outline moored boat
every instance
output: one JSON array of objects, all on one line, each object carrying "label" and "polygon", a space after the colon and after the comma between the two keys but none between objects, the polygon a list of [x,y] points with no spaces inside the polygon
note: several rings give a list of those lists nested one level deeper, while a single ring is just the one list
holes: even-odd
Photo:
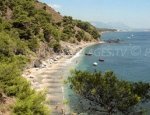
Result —
[{"label": "moored boat", "polygon": [[90,56],[94,54],[91,53],[85,53],[85,55]]},{"label": "moored boat", "polygon": [[99,59],[100,62],[104,62],[104,59]]},{"label": "moored boat", "polygon": [[99,63],[95,62],[94,61],[93,66],[97,66],[98,64]]}]

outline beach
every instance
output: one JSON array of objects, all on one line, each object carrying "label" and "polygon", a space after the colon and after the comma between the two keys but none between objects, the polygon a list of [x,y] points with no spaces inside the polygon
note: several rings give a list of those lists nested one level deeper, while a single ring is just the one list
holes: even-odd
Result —
[{"label": "beach", "polygon": [[31,84],[32,88],[36,90],[37,91],[46,91],[46,100],[47,104],[50,108],[53,115],[58,115],[67,114],[69,111],[66,102],[67,101],[64,96],[64,87],[65,73],[70,71],[71,67],[71,66],[74,62],[75,65],[77,63],[72,61],[77,58],[85,47],[92,45],[97,44],[97,42],[87,42],[89,43],[84,43],[77,45],[71,46],[72,48],[72,54],[74,55],[58,55],[56,56],[56,60],[53,60],[49,59],[42,61],[43,66],[39,68],[30,68],[25,70],[23,74],[23,75]]}]

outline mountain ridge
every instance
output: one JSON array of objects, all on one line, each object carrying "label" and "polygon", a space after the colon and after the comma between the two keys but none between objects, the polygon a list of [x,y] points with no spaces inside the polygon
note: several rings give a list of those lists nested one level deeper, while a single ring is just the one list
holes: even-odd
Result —
[{"label": "mountain ridge", "polygon": [[92,24],[93,25],[97,27],[104,28],[114,29],[123,30],[128,30],[132,29],[132,28],[128,26],[123,23],[119,22],[110,22],[106,23],[97,21],[93,21],[91,22]]}]

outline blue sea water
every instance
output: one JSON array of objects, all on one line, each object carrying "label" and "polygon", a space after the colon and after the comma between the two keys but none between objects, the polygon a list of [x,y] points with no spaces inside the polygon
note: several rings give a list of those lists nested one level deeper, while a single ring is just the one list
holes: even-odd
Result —
[{"label": "blue sea water", "polygon": [[[109,70],[110,71],[114,71],[118,78],[123,80],[134,81],[141,81],[150,83],[150,32],[108,32],[110,33],[106,33],[102,34],[101,39],[104,40],[110,40],[114,39],[114,40],[118,39],[121,41],[118,43],[110,43],[98,44],[90,46],[84,49],[84,51],[83,51],[78,59],[75,59],[79,62],[75,69],[91,71],[93,72],[96,71],[100,71],[104,72]],[[85,99],[81,104],[82,97],[81,97],[77,95],[70,89],[68,90],[70,105],[72,110],[76,110],[80,113],[81,112],[90,113],[88,114],[97,115],[88,111],[88,102],[87,104]],[[150,112],[150,103],[147,104],[143,105],[142,106],[148,111],[147,114],[149,114]],[[84,54],[89,52],[93,54],[92,56],[87,56]],[[98,63],[98,66],[93,66],[94,61]],[[100,62],[99,59],[103,59],[104,61],[105,62]]]},{"label": "blue sea water", "polygon": [[[82,58],[78,66],[79,69],[82,70],[95,71],[95,70],[104,72],[105,71],[111,70],[115,72],[121,80],[122,79],[132,81],[139,81],[150,82],[150,32],[112,32],[108,33],[104,33],[101,38],[103,40],[121,39],[119,43],[111,43],[99,44],[91,46],[85,49],[83,53]],[[91,56],[86,56],[85,57],[84,52],[90,52],[94,54]],[[96,67],[92,66],[93,62],[97,62],[99,64]],[[103,62],[99,62],[99,59],[103,59],[105,61]]]}]

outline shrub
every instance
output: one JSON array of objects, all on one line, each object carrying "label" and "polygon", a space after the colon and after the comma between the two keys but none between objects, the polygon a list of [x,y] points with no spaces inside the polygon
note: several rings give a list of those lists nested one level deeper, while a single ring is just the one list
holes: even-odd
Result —
[{"label": "shrub", "polygon": [[82,29],[92,35],[93,38],[96,39],[99,37],[100,37],[100,35],[96,28],[89,23],[88,22],[84,22],[79,20],[76,20],[76,26]]},{"label": "shrub", "polygon": [[39,44],[38,39],[34,38],[33,38],[29,40],[28,41],[28,46],[30,49],[31,50],[34,52],[36,52],[39,47]]},{"label": "shrub", "polygon": [[73,18],[70,16],[64,16],[63,18],[63,22],[64,26],[69,25],[73,25],[74,27],[73,22]]},{"label": "shrub", "polygon": [[54,52],[59,53],[61,50],[61,45],[59,43],[55,43],[53,46]]},{"label": "shrub", "polygon": [[45,97],[43,93],[39,92],[41,93],[35,93],[34,91],[34,93],[30,95],[26,98],[23,100],[17,100],[17,103],[15,104],[14,111],[13,109],[14,114],[19,115],[25,114],[34,115],[49,115],[50,113],[51,112],[47,110],[49,109],[45,106],[43,106],[43,101],[45,100],[44,96]]},{"label": "shrub", "polygon": [[70,37],[68,34],[64,33],[62,33],[61,36],[61,40],[66,41],[67,41],[71,38]]},{"label": "shrub", "polygon": [[71,86],[75,92],[79,94],[85,98],[88,99],[93,102],[97,105],[103,107],[109,114],[113,114],[113,113],[117,114],[118,111],[122,112],[124,114],[128,114],[131,112],[136,112],[133,110],[137,110],[134,107],[140,103],[145,102],[144,100],[150,101],[150,84],[148,83],[142,83],[140,82],[134,83],[117,79],[116,75],[112,72],[107,72],[103,74],[101,74],[101,72],[92,73],[88,72],[85,71],[85,72],[74,70],[76,71],[72,71],[71,76],[69,79]]},{"label": "shrub", "polygon": [[37,114],[41,115],[48,115],[48,110],[46,106],[44,106],[44,94],[40,93],[36,93],[35,91],[31,89],[29,84],[26,79],[20,76],[20,70],[18,65],[20,64],[14,62],[12,63],[8,63],[10,64],[5,63],[1,64],[0,69],[0,80],[1,88],[5,91],[3,92],[9,96],[15,96],[17,97],[17,101],[13,109],[14,114],[20,115],[21,114],[28,114],[33,115]]},{"label": "shrub", "polygon": [[84,31],[78,31],[76,35],[77,40],[80,42],[82,41],[80,40],[85,40],[85,35]]},{"label": "shrub", "polygon": [[42,25],[47,24],[45,23],[50,23],[52,19],[52,16],[49,14],[44,11],[46,10],[36,10],[34,17],[36,22],[38,22]]},{"label": "shrub", "polygon": [[1,56],[5,56],[9,57],[13,55],[16,47],[15,48],[16,44],[12,39],[11,39],[9,35],[4,32],[1,32],[0,35],[0,54]]},{"label": "shrub", "polygon": [[55,38],[56,41],[59,41],[60,37],[60,33],[58,29],[57,29],[53,26],[51,25],[53,24],[47,24],[43,26],[44,32],[44,37],[47,42],[50,42],[51,40],[51,39]]},{"label": "shrub", "polygon": [[75,31],[73,26],[65,26],[63,30],[63,33],[68,35],[69,38],[74,37]]}]

